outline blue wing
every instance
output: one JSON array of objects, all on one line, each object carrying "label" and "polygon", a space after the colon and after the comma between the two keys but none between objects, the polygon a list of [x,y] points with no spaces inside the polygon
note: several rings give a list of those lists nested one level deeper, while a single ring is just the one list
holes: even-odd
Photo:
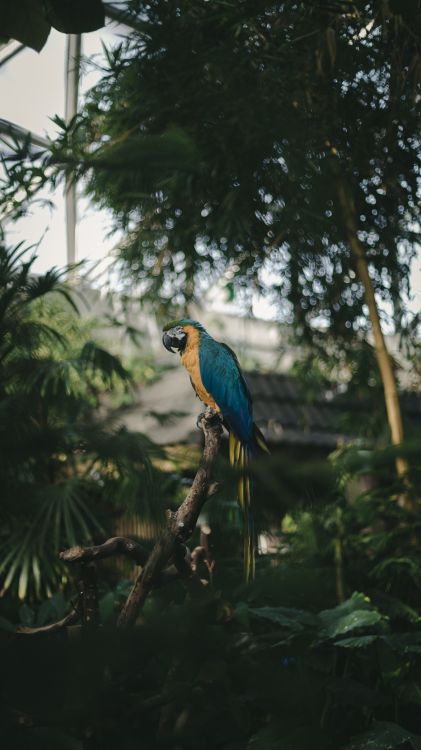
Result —
[{"label": "blue wing", "polygon": [[202,334],[200,339],[199,354],[200,375],[204,386],[217,403],[229,427],[243,445],[250,447],[253,443],[253,422],[251,397],[246,383],[240,369],[236,356],[228,346],[216,341],[209,336]]}]

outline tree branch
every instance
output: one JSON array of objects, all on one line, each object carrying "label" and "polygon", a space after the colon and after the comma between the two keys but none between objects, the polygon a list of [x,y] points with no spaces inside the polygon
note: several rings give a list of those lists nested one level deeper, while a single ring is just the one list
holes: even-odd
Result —
[{"label": "tree branch", "polygon": [[86,547],[78,546],[72,547],[60,553],[59,558],[67,562],[85,562],[103,559],[120,554],[126,555],[135,561],[139,565],[144,565],[148,557],[148,552],[138,543],[131,539],[123,537],[112,537],[102,544],[96,546]]},{"label": "tree branch", "polygon": [[222,433],[221,418],[213,410],[208,408],[200,422],[200,426],[204,433],[205,443],[201,462],[189,492],[183,503],[175,513],[169,514],[166,528],[156,543],[143,569],[137,578],[119,617],[118,626],[122,628],[134,625],[137,615],[148,595],[170,558],[176,554],[178,545],[186,542],[193,533],[201,510],[208,497],[213,464],[219,449]]},{"label": "tree branch", "polygon": [[87,627],[97,627],[99,623],[99,612],[96,579],[96,569],[93,563],[86,564],[82,564],[78,584],[79,596],[75,606],[72,609],[65,617],[58,621],[41,627],[35,627],[17,626],[16,633],[22,635],[35,635],[55,633],[81,621],[82,626]]},{"label": "tree branch", "polygon": [[[150,554],[136,541],[123,537],[114,537],[99,545],[87,547],[78,545],[61,552],[59,558],[68,563],[81,563],[81,569],[78,583],[79,597],[71,612],[59,621],[39,628],[18,627],[16,633],[28,635],[57,632],[81,620],[82,626],[95,627],[99,621],[96,581],[96,572],[94,561],[122,554],[130,558],[143,567],[129,595],[118,620],[118,627],[130,627],[135,623],[137,615],[152,588],[159,587],[180,578],[193,580],[198,558],[203,557],[206,561],[209,556],[206,543],[192,555],[185,544],[194,531],[200,512],[206,500],[218,490],[217,484],[211,482],[211,475],[213,464],[219,449],[222,433],[221,416],[208,408],[199,423],[204,433],[205,442],[201,461],[192,485],[184,501],[175,513],[167,512],[167,525]],[[203,544],[203,533],[200,542]]]},{"label": "tree branch", "polygon": [[[87,547],[77,545],[61,552],[59,557],[64,561],[69,563],[82,562],[92,562],[98,560],[104,559],[122,554],[132,559],[139,565],[143,566],[146,562],[149,555],[148,551],[137,542],[129,538],[123,537],[114,537],[99,545]],[[190,551],[183,547],[184,551],[185,561],[180,560],[181,554],[177,558],[177,564],[172,564],[165,568],[155,580],[154,587],[160,587],[172,582],[177,579],[193,572],[190,566]]]},{"label": "tree branch", "polygon": [[44,626],[32,628],[34,627],[18,626],[16,629],[16,633],[22,635],[30,635],[49,634],[57,632],[69,626],[77,623],[80,619],[82,615],[82,600],[80,596],[75,606],[72,609],[65,617],[58,621]]}]

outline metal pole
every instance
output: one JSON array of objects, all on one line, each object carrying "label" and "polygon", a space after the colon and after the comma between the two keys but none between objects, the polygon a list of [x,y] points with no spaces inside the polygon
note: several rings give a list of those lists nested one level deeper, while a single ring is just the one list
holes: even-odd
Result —
[{"label": "metal pole", "polygon": [[[67,36],[65,86],[65,119],[67,125],[77,113],[81,48],[81,34],[72,34]],[[73,264],[76,262],[76,232],[77,210],[76,183],[74,178],[71,175],[66,177],[65,188],[66,237],[67,253],[67,264]]]},{"label": "metal pole", "polygon": [[6,143],[6,139],[8,135],[24,141],[28,139],[31,144],[32,145],[41,149],[49,149],[51,146],[51,142],[47,139],[32,132],[8,120],[0,118],[0,134],[3,134],[6,138],[4,139],[0,138],[0,141]]},{"label": "metal pole", "polygon": [[0,67],[7,63],[8,62],[12,59],[18,54],[25,49],[25,45],[21,44],[16,47],[8,54],[1,58],[0,63]]},{"label": "metal pole", "polygon": [[[10,121],[0,118],[0,157],[6,158],[13,154],[15,150],[15,144],[14,139],[30,144],[30,152],[35,157],[51,147],[50,141],[21,127]],[[5,224],[9,220],[9,216],[12,214],[12,210],[7,211],[7,207],[3,206],[0,209],[0,223]]]}]

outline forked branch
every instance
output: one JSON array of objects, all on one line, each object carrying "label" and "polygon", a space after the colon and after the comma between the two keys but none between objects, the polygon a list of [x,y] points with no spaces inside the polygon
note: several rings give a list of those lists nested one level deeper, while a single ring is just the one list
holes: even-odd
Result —
[{"label": "forked branch", "polygon": [[[150,554],[136,541],[123,537],[114,537],[99,545],[89,547],[75,546],[60,553],[60,558],[70,564],[81,563],[84,574],[85,583],[80,586],[78,605],[63,620],[43,628],[30,629],[30,633],[43,632],[53,632],[81,620],[83,625],[93,625],[97,620],[97,606],[94,594],[94,561],[118,555],[125,555],[142,567],[122,610],[118,622],[118,627],[125,628],[133,625],[143,604],[151,590],[164,585],[178,578],[189,578],[195,575],[198,559],[202,557],[207,559],[207,554],[202,546],[191,553],[185,545],[195,529],[198,517],[206,500],[215,493],[217,485],[211,483],[212,467],[219,449],[222,433],[221,417],[211,409],[207,409],[199,424],[204,433],[204,448],[199,467],[191,487],[184,501],[175,513],[168,512],[166,526],[153,548]],[[20,631],[28,633],[29,629]]]},{"label": "forked branch", "polygon": [[154,547],[146,563],[138,576],[122,610],[118,622],[118,627],[131,627],[135,622],[138,614],[151,590],[170,559],[177,555],[177,549],[190,538],[196,526],[197,520],[204,504],[208,498],[211,481],[212,467],[219,449],[222,433],[221,416],[208,408],[199,424],[204,433],[205,444],[199,467],[191,487],[184,501],[175,513],[168,514],[168,519],[166,527]]}]

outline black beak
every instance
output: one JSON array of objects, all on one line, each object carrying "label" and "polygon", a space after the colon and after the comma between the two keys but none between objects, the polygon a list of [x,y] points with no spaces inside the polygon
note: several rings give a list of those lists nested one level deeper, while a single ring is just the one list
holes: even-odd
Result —
[{"label": "black beak", "polygon": [[174,353],[177,351],[181,352],[184,348],[187,336],[185,335],[181,338],[169,335],[168,332],[164,332],[162,340],[165,348],[172,353]]},{"label": "black beak", "polygon": [[162,340],[165,348],[172,353],[175,353],[172,347],[174,339],[170,336],[169,336],[167,332],[164,332]]}]

